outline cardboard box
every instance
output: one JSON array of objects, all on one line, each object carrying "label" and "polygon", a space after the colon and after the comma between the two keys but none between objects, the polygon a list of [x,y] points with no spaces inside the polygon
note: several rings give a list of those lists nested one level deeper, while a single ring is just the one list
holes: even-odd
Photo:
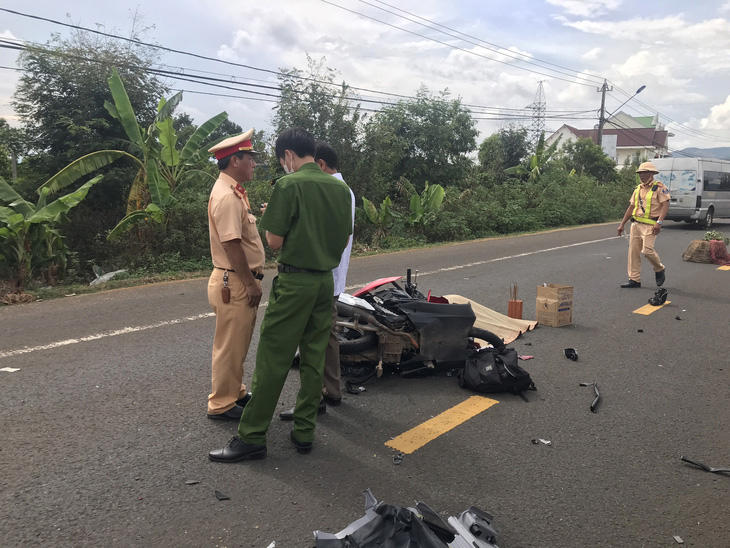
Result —
[{"label": "cardboard box", "polygon": [[539,324],[554,327],[559,327],[572,324],[573,296],[573,286],[563,285],[553,283],[537,287],[536,308],[536,319]]}]

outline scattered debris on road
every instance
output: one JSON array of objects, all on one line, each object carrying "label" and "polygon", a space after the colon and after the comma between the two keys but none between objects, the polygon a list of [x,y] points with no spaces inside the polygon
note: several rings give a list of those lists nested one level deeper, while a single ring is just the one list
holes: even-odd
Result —
[{"label": "scattered debris on road", "polygon": [[718,473],[723,474],[730,473],[730,468],[719,468],[711,467],[701,462],[695,461],[681,455],[680,459],[685,462],[695,466],[707,472],[714,473]]},{"label": "scattered debris on road", "polygon": [[674,317],[676,318],[674,319],[678,320],[682,320],[682,318],[678,315]]},{"label": "scattered debris on road", "polygon": [[318,530],[314,530],[315,548],[344,548],[348,546],[419,546],[423,548],[469,547],[478,548],[497,548],[496,541],[497,533],[492,524],[493,516],[473,506],[456,516],[451,516],[445,521],[438,513],[422,502],[417,502],[414,507],[403,507],[378,501],[369,489],[364,492],[365,498],[365,514],[337,533],[329,533]]},{"label": "scattered debris on road", "polygon": [[586,387],[587,386],[592,386],[594,391],[595,397],[591,404],[590,409],[592,413],[597,413],[597,409],[599,402],[601,398],[597,382],[593,381],[595,382],[589,383],[580,383],[580,386]]},{"label": "scattered debris on road", "polygon": [[395,454],[394,453],[392,460],[395,465],[399,465],[403,462],[404,458],[404,454],[400,452]]},{"label": "scattered debris on road", "polygon": [[201,482],[198,480],[188,480],[184,483],[187,485],[193,485],[198,484]]},{"label": "scattered debris on road", "polygon": [[346,390],[349,394],[358,395],[362,392],[363,392],[367,391],[365,387],[361,385],[358,386],[348,381],[344,384],[346,384]]},{"label": "scattered debris on road", "polygon": [[539,438],[535,439],[532,439],[531,442],[536,445],[541,444],[551,446],[552,444],[551,440],[550,440]]},{"label": "scattered debris on road", "polygon": [[643,333],[645,331],[642,329],[637,329],[638,334],[639,333]]},{"label": "scattered debris on road", "polygon": [[573,348],[565,348],[564,351],[565,357],[573,361],[577,361],[578,360],[578,356],[577,351]]},{"label": "scattered debris on road", "polygon": [[8,372],[11,373],[16,372],[20,370],[19,368],[5,367],[1,368],[0,367],[0,371],[4,372]]},{"label": "scattered debris on road", "polygon": [[230,500],[230,497],[217,490],[215,490],[215,494],[216,498],[220,501]]},{"label": "scattered debris on road", "polygon": [[654,296],[651,297],[647,302],[653,306],[660,306],[664,304],[667,300],[668,292],[665,288],[658,288],[655,292]]},{"label": "scattered debris on road", "polygon": [[518,358],[523,361],[528,360],[534,359],[534,356],[530,355],[518,355]]},{"label": "scattered debris on road", "polygon": [[684,540],[680,537],[678,535],[674,535],[673,538],[678,544],[684,544]]}]

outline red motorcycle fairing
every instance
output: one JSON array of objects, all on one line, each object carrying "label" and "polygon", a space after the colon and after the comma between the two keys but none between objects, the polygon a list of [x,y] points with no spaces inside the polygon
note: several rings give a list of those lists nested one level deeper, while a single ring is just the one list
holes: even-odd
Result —
[{"label": "red motorcycle fairing", "polygon": [[375,289],[383,285],[397,281],[403,278],[400,276],[394,276],[392,277],[381,278],[371,282],[353,294],[353,296],[358,297]]}]

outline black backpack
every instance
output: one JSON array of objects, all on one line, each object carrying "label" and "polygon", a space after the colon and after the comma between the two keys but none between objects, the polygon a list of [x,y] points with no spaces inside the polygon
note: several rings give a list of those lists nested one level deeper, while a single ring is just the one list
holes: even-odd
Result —
[{"label": "black backpack", "polygon": [[459,371],[458,382],[461,387],[482,393],[495,393],[508,392],[523,396],[522,392],[528,390],[537,390],[528,372],[519,366],[517,352],[511,348],[505,348],[499,351],[493,348],[482,348],[472,352],[468,357],[463,370]]}]

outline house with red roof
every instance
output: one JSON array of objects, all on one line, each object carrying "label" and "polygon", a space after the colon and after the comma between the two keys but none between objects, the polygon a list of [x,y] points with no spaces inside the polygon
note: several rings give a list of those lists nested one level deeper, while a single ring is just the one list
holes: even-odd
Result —
[{"label": "house with red roof", "polygon": [[[672,135],[658,123],[657,117],[633,117],[620,111],[605,122],[602,134],[602,147],[605,153],[615,161],[618,166],[623,166],[626,161],[630,161],[638,157],[639,161],[668,156],[668,138]],[[560,139],[559,149],[563,144],[582,138],[587,138],[596,144],[598,133],[597,126],[591,129],[581,129],[565,124],[545,140],[548,146]]]}]

